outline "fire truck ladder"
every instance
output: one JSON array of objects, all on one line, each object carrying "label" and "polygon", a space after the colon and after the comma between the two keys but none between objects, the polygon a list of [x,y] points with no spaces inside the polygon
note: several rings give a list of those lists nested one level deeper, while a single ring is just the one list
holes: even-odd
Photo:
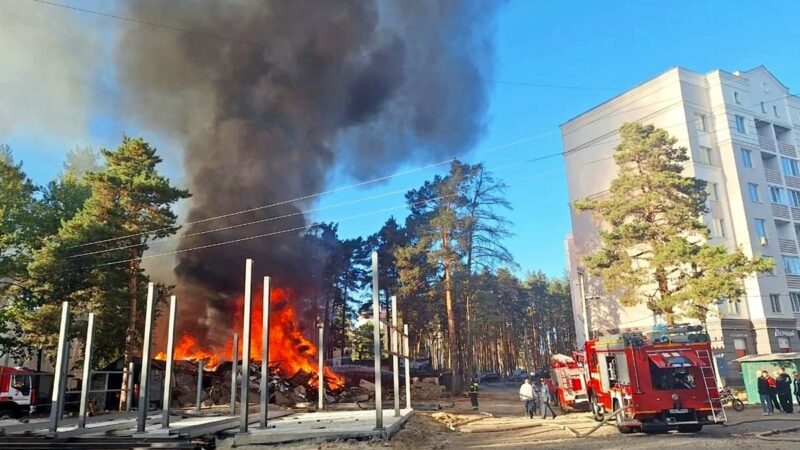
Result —
[{"label": "fire truck ladder", "polygon": [[[707,396],[715,423],[721,421],[727,423],[727,417],[719,395],[719,388],[716,383],[716,378],[712,358],[708,350],[697,350],[696,353],[701,362],[706,363],[706,365],[701,366],[700,370]],[[712,391],[716,393],[712,397]]]}]

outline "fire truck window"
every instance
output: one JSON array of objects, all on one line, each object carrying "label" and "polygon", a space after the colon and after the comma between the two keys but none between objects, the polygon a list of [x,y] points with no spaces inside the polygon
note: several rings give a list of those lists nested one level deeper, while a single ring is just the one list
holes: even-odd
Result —
[{"label": "fire truck window", "polygon": [[30,390],[29,376],[25,375],[13,375],[11,381],[11,387],[17,390],[23,395],[28,395]]},{"label": "fire truck window", "polygon": [[605,358],[608,369],[608,375],[609,383],[610,387],[615,387],[618,383],[618,376],[617,361],[615,356],[606,356]]},{"label": "fire truck window", "polygon": [[655,390],[670,390],[693,389],[695,386],[695,380],[693,372],[693,368],[689,367],[673,368],[658,368],[651,360],[649,364],[652,383]]}]

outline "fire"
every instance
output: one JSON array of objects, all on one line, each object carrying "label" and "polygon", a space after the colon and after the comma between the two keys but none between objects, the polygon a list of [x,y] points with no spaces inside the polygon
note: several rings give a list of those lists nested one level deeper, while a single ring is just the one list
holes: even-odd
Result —
[{"label": "fire", "polygon": [[[316,345],[305,337],[298,325],[295,311],[290,300],[290,291],[273,287],[270,298],[269,349],[269,366],[277,367],[280,376],[288,378],[300,372],[316,374],[318,369]],[[232,336],[224,346],[210,349],[202,347],[194,336],[184,333],[175,346],[175,360],[206,360],[206,368],[216,367],[220,362],[232,359]],[[254,297],[251,318],[251,337],[250,360],[260,361],[262,354],[262,289],[258,288]],[[344,378],[332,371],[329,367],[324,367],[325,385],[332,390],[338,390],[344,388]],[[239,297],[236,302],[234,329],[241,333],[242,326],[243,298]],[[162,351],[156,355],[156,359],[166,360],[166,354]],[[312,386],[317,387],[317,380],[314,376],[310,382]],[[241,341],[238,350],[241,355],[242,347]]]}]

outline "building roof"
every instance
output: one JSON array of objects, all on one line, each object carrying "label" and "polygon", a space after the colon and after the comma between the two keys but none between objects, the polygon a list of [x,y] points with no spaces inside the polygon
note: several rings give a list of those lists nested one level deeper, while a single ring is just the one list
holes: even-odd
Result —
[{"label": "building roof", "polygon": [[764,362],[779,361],[796,360],[800,360],[800,352],[789,352],[785,353],[778,353],[759,355],[749,355],[738,358],[733,361],[742,363],[751,362]]}]

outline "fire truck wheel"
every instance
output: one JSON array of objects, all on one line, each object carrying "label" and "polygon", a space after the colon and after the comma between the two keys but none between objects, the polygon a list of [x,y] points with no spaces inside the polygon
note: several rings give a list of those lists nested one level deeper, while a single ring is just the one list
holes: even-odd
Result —
[{"label": "fire truck wheel", "polygon": [[0,420],[17,419],[18,415],[16,411],[11,409],[5,408],[0,407]]},{"label": "fire truck wheel", "polygon": [[615,419],[617,424],[618,431],[623,434],[629,434],[633,432],[633,430],[631,427],[622,425],[622,423],[624,420],[624,413],[621,409],[617,400],[613,401],[613,407],[615,411],[620,411],[616,415]]},{"label": "fire truck wheel", "polygon": [[699,432],[702,430],[703,426],[702,424],[694,424],[690,425],[683,425],[678,427],[678,431],[682,433],[688,433]]},{"label": "fire truck wheel", "polygon": [[590,407],[592,411],[594,421],[601,422],[604,418],[599,406],[596,401],[596,398],[592,395],[590,398]]}]

